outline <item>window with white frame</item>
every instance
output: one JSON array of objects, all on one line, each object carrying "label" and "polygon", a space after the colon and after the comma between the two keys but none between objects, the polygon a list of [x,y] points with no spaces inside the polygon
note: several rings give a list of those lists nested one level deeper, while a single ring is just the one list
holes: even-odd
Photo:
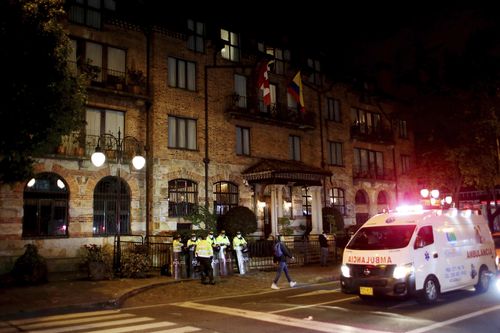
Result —
[{"label": "window with white frame", "polygon": [[298,136],[290,135],[289,138],[289,159],[297,161],[300,161],[301,159],[300,139],[300,137]]},{"label": "window with white frame", "polygon": [[330,141],[328,143],[328,164],[331,165],[339,166],[343,166],[343,147],[342,143],[338,142]]},{"label": "window with white frame", "polygon": [[345,216],[346,212],[345,193],[343,189],[335,187],[330,190],[330,202],[332,207],[337,209],[343,216],[344,214]]},{"label": "window with white frame", "polygon": [[192,150],[197,150],[197,124],[196,120],[174,116],[168,116],[168,148],[176,148]]},{"label": "window with white frame", "polygon": [[262,90],[259,90],[258,94],[259,100],[259,110],[264,113],[271,113],[273,114],[277,112],[277,88],[275,84],[270,83],[269,87],[270,91],[270,105],[264,105],[263,95]]},{"label": "window with white frame", "polygon": [[240,47],[239,34],[224,29],[220,29],[220,36],[223,42],[224,42],[224,46],[221,52],[223,58],[231,61],[238,62],[240,59]]},{"label": "window with white frame", "polygon": [[203,53],[205,50],[205,23],[196,21],[188,18],[187,23],[187,29],[188,33],[187,44],[188,49],[198,52]]},{"label": "window with white frame", "polygon": [[248,128],[236,126],[236,151],[237,155],[244,155],[249,156],[250,154],[250,129]]},{"label": "window with white frame", "polygon": [[327,120],[332,121],[339,123],[341,122],[341,118],[340,101],[337,99],[332,98],[328,98],[327,101]]},{"label": "window with white frame", "polygon": [[197,207],[198,203],[198,192],[197,183],[191,180],[187,179],[173,179],[168,182],[168,217],[182,217],[187,216],[194,212]]},{"label": "window with white frame", "polygon": [[172,57],[168,57],[168,82],[169,86],[194,91],[196,90],[196,63],[179,59]]},{"label": "window with white frame", "polygon": [[401,173],[404,174],[408,174],[410,170],[410,156],[408,155],[401,155]]},{"label": "window with white frame", "polygon": [[238,206],[239,201],[239,197],[238,186],[231,182],[221,181],[214,184],[213,189],[214,199],[214,213],[219,216],[223,215],[232,208]]}]

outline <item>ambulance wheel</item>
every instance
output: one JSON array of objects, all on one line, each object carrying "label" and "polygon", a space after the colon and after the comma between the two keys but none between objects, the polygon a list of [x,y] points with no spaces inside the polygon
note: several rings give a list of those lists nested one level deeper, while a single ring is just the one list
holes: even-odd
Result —
[{"label": "ambulance wheel", "polygon": [[439,283],[435,277],[431,276],[430,276],[425,280],[423,288],[417,298],[417,301],[422,304],[428,304],[436,302],[440,292],[440,288]]},{"label": "ambulance wheel", "polygon": [[487,291],[488,290],[490,281],[487,268],[483,266],[482,266],[480,270],[478,278],[478,282],[475,286],[475,289],[476,293],[482,293]]}]

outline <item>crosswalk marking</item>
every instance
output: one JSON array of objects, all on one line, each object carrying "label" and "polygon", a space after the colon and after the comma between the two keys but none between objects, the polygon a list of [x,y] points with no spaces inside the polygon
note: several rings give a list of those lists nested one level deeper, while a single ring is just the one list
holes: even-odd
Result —
[{"label": "crosswalk marking", "polygon": [[101,320],[110,320],[128,318],[135,316],[132,314],[122,313],[124,314],[118,314],[101,317],[79,318],[64,320],[44,322],[41,322],[24,325],[19,325],[26,329],[34,329],[47,327],[62,326],[74,324],[79,324],[93,322]]},{"label": "crosswalk marking", "polygon": [[125,325],[148,321],[153,320],[152,318],[144,317],[140,317],[138,318],[129,319],[123,320],[119,320],[103,322],[80,325],[68,326],[56,328],[51,328],[43,330],[34,330],[32,331],[28,330],[25,332],[42,333],[58,333],[71,331],[78,330],[85,330],[110,326]]},{"label": "crosswalk marking", "polygon": [[97,311],[77,313],[72,314],[56,315],[42,317],[38,317],[25,319],[13,320],[9,320],[10,323],[14,325],[24,325],[32,323],[41,322],[54,321],[64,319],[78,318],[87,317],[94,317],[120,313],[120,310],[105,310],[101,311]]},{"label": "crosswalk marking", "polygon": [[102,311],[86,312],[79,313],[22,319],[0,322],[0,333],[12,333],[16,332],[37,333],[57,333],[78,331],[80,333],[121,333],[145,331],[157,333],[188,333],[201,331],[201,328],[187,325],[182,327],[174,322],[164,321],[158,321],[154,318],[121,312],[121,310],[106,310]]}]

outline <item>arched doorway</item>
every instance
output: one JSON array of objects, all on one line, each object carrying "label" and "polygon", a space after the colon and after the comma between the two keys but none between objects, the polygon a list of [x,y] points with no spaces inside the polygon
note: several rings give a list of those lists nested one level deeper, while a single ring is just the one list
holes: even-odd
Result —
[{"label": "arched doorway", "polygon": [[130,234],[130,204],[131,198],[129,185],[123,179],[113,176],[107,176],[98,182],[94,190],[93,235],[106,236],[120,234]]}]

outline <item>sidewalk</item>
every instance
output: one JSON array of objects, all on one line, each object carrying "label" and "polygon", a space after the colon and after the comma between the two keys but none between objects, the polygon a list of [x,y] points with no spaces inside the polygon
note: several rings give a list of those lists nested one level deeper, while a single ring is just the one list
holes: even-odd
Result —
[{"label": "sidewalk", "polygon": [[[243,284],[246,291],[266,289],[270,287],[275,271],[258,271],[254,270],[243,276],[235,275],[220,278],[215,286],[200,285],[199,280],[176,280],[172,277],[163,276],[159,275],[142,279],[119,279],[100,281],[76,280],[62,280],[50,282],[39,286],[0,288],[0,319],[6,319],[18,316],[29,315],[41,315],[58,312],[97,309],[119,308],[122,303],[129,297],[146,291],[152,288],[171,288],[164,293],[173,292],[168,297],[171,301],[174,293],[179,298],[184,296],[190,297],[182,291],[197,289],[197,296],[203,296],[202,293],[212,293],[216,289],[229,295],[240,292]],[[294,266],[290,268],[292,278],[298,282],[298,286],[306,284],[338,280],[340,272],[340,264],[323,267],[318,265],[300,266]],[[286,279],[283,274],[279,284],[285,287]]]}]

